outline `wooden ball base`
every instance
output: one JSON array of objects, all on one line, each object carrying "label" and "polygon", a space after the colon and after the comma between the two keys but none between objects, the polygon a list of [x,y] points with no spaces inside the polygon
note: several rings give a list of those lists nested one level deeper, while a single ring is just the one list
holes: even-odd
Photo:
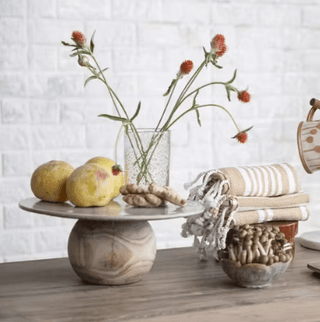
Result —
[{"label": "wooden ball base", "polygon": [[73,269],[82,280],[89,283],[107,285],[120,285],[138,282],[144,274],[148,273],[152,267],[156,256],[156,241],[154,233],[148,221],[170,219],[193,216],[200,214],[204,211],[204,207],[200,203],[188,200],[184,207],[168,204],[162,207],[150,208],[130,207],[121,200],[113,200],[105,207],[89,207],[85,208],[75,207],[69,203],[55,203],[42,201],[36,198],[28,198],[20,201],[18,206],[23,210],[40,214],[74,219],[78,219],[70,234],[68,244],[68,250],[69,260]]},{"label": "wooden ball base", "polygon": [[146,221],[109,221],[105,222],[79,219],[76,223],[71,232],[68,243],[68,250],[69,260],[73,269],[76,273],[83,281],[96,284],[111,285],[118,285],[134,283],[141,280],[142,276],[150,271],[154,262],[156,255],[156,240],[151,225]]}]

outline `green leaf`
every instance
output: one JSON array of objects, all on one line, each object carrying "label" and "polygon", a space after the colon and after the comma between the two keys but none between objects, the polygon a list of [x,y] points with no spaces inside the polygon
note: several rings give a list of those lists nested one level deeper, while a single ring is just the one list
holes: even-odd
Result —
[{"label": "green leaf", "polygon": [[200,127],[201,127],[200,112],[199,114],[198,108],[195,109],[197,117],[197,121]]},{"label": "green leaf", "polygon": [[74,56],[82,54],[87,55],[88,55],[88,51],[80,50],[78,50],[78,51],[70,55],[70,57],[74,57]]},{"label": "green leaf", "polygon": [[208,54],[204,46],[203,49],[205,56]]},{"label": "green leaf", "polygon": [[80,54],[89,55],[90,53],[86,50],[78,50],[78,54]]},{"label": "green leaf", "polygon": [[167,91],[165,91],[167,92],[163,94],[163,96],[167,96],[170,92],[173,86],[177,81],[177,79],[173,79]]},{"label": "green leaf", "polygon": [[109,69],[110,68],[104,68],[103,70],[99,71],[98,76],[104,72],[105,71]]},{"label": "green leaf", "polygon": [[243,133],[247,132],[253,128],[253,126],[250,127],[244,130],[240,131],[233,137],[231,138],[233,139],[238,138],[236,137],[240,134],[238,133]]},{"label": "green leaf", "polygon": [[120,117],[112,115],[106,114],[101,114],[97,116],[100,117],[105,117],[115,121],[118,121],[125,122],[125,123],[129,121],[125,118]]},{"label": "green leaf", "polygon": [[231,101],[230,92],[230,90],[228,86],[225,87],[227,92],[227,97],[229,101]]},{"label": "green leaf", "polygon": [[232,79],[226,83],[230,84],[235,80],[237,73],[237,68],[234,72]]},{"label": "green leaf", "polygon": [[75,45],[67,43],[68,42],[61,41],[62,44],[66,46],[68,46],[77,47]]},{"label": "green leaf", "polygon": [[71,38],[74,42],[77,48],[82,49],[82,46],[80,45],[79,44],[74,38]]},{"label": "green leaf", "polygon": [[139,103],[136,111],[132,118],[131,117],[130,122],[132,122],[138,115],[140,111],[141,105],[141,100]]},{"label": "green leaf", "polygon": [[96,30],[95,30],[91,38],[90,45],[90,49],[93,54],[94,51],[94,46],[95,48],[94,42],[94,38]]},{"label": "green leaf", "polygon": [[96,76],[89,76],[91,77],[87,78],[84,84],[84,88],[88,83],[89,82],[94,79],[98,79],[97,78]]},{"label": "green leaf", "polygon": [[220,69],[224,68],[223,67],[219,65],[215,62],[211,61],[214,66]]},{"label": "green leaf", "polygon": [[128,124],[125,124],[124,126],[126,135],[129,136],[129,133]]},{"label": "green leaf", "polygon": [[207,52],[205,48],[203,46],[203,49],[205,57],[205,65],[206,67],[208,63],[209,63],[211,55],[210,56],[210,52]]},{"label": "green leaf", "polygon": [[253,128],[253,126],[252,126],[248,128],[244,130],[243,131],[243,132],[247,132]]}]

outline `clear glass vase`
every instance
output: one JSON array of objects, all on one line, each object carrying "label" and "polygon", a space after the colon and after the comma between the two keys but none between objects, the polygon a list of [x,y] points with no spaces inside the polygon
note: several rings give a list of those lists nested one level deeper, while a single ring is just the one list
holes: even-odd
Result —
[{"label": "clear glass vase", "polygon": [[125,179],[126,183],[135,183],[142,186],[146,186],[153,182],[159,185],[164,186],[169,185],[170,150],[170,131],[156,131],[153,129],[137,129],[137,132],[129,130],[124,139],[125,174]]}]

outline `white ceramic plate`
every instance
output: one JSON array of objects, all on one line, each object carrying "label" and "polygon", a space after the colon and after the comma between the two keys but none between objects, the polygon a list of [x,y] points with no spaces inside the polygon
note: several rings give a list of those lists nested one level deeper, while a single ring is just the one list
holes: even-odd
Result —
[{"label": "white ceramic plate", "polygon": [[299,240],[302,246],[315,250],[320,250],[320,231],[312,231],[304,233],[300,236]]}]

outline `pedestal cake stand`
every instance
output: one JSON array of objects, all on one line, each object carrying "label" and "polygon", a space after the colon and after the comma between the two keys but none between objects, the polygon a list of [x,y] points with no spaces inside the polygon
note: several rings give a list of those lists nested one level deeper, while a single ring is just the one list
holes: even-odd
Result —
[{"label": "pedestal cake stand", "polygon": [[142,275],[149,272],[154,262],[156,255],[156,242],[154,233],[148,220],[160,220],[187,217],[200,214],[204,211],[204,207],[197,202],[187,201],[186,206],[180,207],[170,204],[163,207],[153,208],[141,208],[129,206],[121,200],[111,201],[106,207],[93,207],[85,208],[75,207],[69,203],[54,203],[42,201],[36,198],[29,198],[20,201],[19,206],[22,210],[46,215],[69,218],[78,219],[70,234],[68,242],[68,256],[72,267],[76,273],[83,281],[96,284],[111,285],[119,285],[133,283],[141,280]]}]

